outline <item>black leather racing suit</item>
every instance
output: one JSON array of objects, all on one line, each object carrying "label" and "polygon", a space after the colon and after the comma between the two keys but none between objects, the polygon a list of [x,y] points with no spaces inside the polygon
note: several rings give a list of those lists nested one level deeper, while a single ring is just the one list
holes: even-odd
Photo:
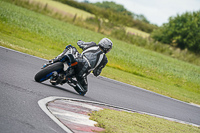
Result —
[{"label": "black leather racing suit", "polygon": [[96,76],[100,75],[101,72],[103,68],[104,68],[108,61],[106,56],[105,53],[102,52],[99,47],[95,42],[88,42],[78,41],[77,43],[80,48],[84,50],[83,51],[80,55],[80,52],[79,54],[76,48],[70,45],[68,45],[62,53],[54,59],[53,58],[53,62],[56,62],[61,60],[65,60],[69,65],[72,64],[77,61],[79,63],[72,69],[75,69],[75,73],[77,81],[76,85],[74,88],[79,94],[83,95],[87,92],[88,88],[87,77],[88,74],[93,71],[93,74]]},{"label": "black leather racing suit", "polygon": [[99,76],[103,68],[104,68],[108,61],[106,56],[105,53],[102,52],[99,47],[95,42],[88,42],[78,41],[77,43],[80,48],[84,50],[83,51],[76,59],[78,63],[76,70],[76,77],[79,82],[84,89],[85,90],[77,90],[80,88],[75,88],[77,92],[82,93],[86,93],[88,88],[87,79],[87,75],[92,71],[95,76]]}]

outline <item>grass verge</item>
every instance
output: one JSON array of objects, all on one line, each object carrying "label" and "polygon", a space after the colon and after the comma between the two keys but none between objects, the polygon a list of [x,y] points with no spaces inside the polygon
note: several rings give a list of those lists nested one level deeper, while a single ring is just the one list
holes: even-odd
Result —
[{"label": "grass verge", "polygon": [[104,133],[125,133],[123,132],[130,133],[136,133],[140,132],[147,133],[151,132],[166,133],[177,133],[182,132],[189,133],[198,133],[200,132],[200,128],[198,127],[193,126],[179,123],[167,120],[161,118],[153,117],[148,115],[136,113],[130,113],[122,111],[118,111],[114,110],[104,109],[105,110],[97,111],[96,111],[91,114],[90,115],[90,119],[91,119],[98,122],[97,126],[105,129]]},{"label": "grass verge", "polygon": [[[77,13],[77,17],[79,17],[85,20],[85,19],[90,17],[94,17],[94,15],[85,11],[75,8],[66,4],[64,4],[60,2],[52,0],[35,0],[33,1],[38,2],[40,3],[48,6],[54,10],[59,12],[63,14],[63,15],[68,14],[72,16],[73,18]],[[58,10],[59,9],[61,10]]]}]

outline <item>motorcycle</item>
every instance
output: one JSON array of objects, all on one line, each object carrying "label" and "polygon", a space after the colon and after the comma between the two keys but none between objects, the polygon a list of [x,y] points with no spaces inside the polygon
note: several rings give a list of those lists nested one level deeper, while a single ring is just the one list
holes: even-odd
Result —
[{"label": "motorcycle", "polygon": [[[68,84],[76,90],[80,95],[84,96],[86,92],[85,93],[81,93],[84,92],[84,89],[76,79],[75,75],[74,73],[70,73],[70,68],[66,61],[63,61],[61,58],[60,61],[55,63],[51,63],[53,62],[44,65],[42,68],[42,70],[37,73],[34,78],[36,82],[42,83],[43,82],[47,80],[50,80],[50,83],[53,85],[62,85],[66,83]],[[81,90],[82,92],[79,91]],[[68,53],[70,53],[69,51]]]}]

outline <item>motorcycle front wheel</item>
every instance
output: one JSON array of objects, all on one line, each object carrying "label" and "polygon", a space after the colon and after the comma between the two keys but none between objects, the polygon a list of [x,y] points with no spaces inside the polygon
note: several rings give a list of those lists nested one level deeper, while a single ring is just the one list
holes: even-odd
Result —
[{"label": "motorcycle front wheel", "polygon": [[48,66],[40,71],[35,75],[35,81],[38,82],[42,82],[48,79],[52,76],[53,72],[56,71],[58,72],[63,71],[63,63],[61,62],[57,62],[53,64],[49,66]]}]

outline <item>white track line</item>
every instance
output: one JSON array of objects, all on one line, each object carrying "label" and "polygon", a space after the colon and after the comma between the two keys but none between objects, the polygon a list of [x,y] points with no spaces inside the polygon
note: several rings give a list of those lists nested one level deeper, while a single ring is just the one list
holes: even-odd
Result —
[{"label": "white track line", "polygon": [[39,105],[42,110],[56,123],[65,131],[68,133],[74,133],[72,131],[57,119],[48,109],[46,105],[49,104],[47,103],[56,99],[55,97],[49,97],[44,99],[43,99],[39,101],[38,102]]}]

